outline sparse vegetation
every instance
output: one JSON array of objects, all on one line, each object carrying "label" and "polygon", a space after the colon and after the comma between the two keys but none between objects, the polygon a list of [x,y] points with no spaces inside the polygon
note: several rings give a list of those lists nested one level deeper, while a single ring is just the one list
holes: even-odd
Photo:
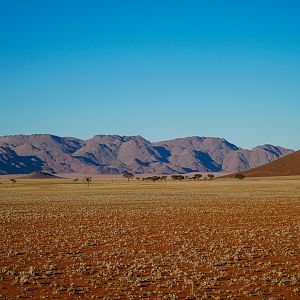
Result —
[{"label": "sparse vegetation", "polygon": [[185,179],[185,176],[181,175],[173,175],[170,177],[174,180],[172,181],[181,181]]},{"label": "sparse vegetation", "polygon": [[246,176],[241,173],[239,173],[235,175],[235,178],[241,180],[243,180],[245,177]]},{"label": "sparse vegetation", "polygon": [[10,180],[13,186],[14,186],[17,181],[15,178],[10,178]]},{"label": "sparse vegetation", "polygon": [[200,180],[202,178],[202,174],[196,174],[191,178],[194,180]]},{"label": "sparse vegetation", "polygon": [[92,177],[88,176],[89,177],[84,177],[84,181],[86,182],[88,186],[90,185],[92,181]]},{"label": "sparse vegetation", "polygon": [[151,176],[149,177],[143,177],[142,180],[145,181],[150,181],[154,182],[159,181],[165,181],[166,183],[167,179],[167,176]]},{"label": "sparse vegetation", "polygon": [[134,174],[133,174],[129,172],[125,172],[124,174],[123,172],[123,178],[126,178],[129,182],[129,180],[134,178],[135,177]]},{"label": "sparse vegetation", "polygon": [[166,182],[168,177],[166,176],[161,176],[161,180]]},{"label": "sparse vegetation", "polygon": [[245,180],[242,186],[234,180],[225,179],[199,183],[193,179],[180,182],[157,180],[155,184],[133,181],[127,184],[121,179],[93,180],[93,184],[87,190],[82,183],[75,186],[71,180],[19,180],[13,190],[8,179],[1,180],[0,195],[1,216],[0,221],[0,295],[2,299],[31,298],[63,298],[140,299],[242,299],[250,297],[257,299],[295,299],[299,297],[300,263],[300,181],[295,178]]}]

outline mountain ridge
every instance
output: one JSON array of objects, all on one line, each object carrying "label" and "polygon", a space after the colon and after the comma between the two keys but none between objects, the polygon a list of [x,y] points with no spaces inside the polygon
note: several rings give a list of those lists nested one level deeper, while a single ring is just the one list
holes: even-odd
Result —
[{"label": "mountain ridge", "polygon": [[[247,177],[263,177],[286,176],[291,176],[300,175],[300,150],[291,153],[278,159],[266,164],[240,172]],[[237,174],[231,174],[230,177],[234,176]]]},{"label": "mountain ridge", "polygon": [[97,135],[85,140],[74,137],[64,137],[48,134],[41,134],[21,135],[12,135],[0,136],[0,174],[7,174],[18,173],[23,174],[35,171],[42,171],[52,173],[70,173],[109,174],[119,174],[123,172],[165,174],[196,172],[239,172],[265,164],[293,152],[293,150],[267,144],[248,149],[244,149],[233,144],[223,138],[194,136],[155,142],[151,142],[141,136]]}]

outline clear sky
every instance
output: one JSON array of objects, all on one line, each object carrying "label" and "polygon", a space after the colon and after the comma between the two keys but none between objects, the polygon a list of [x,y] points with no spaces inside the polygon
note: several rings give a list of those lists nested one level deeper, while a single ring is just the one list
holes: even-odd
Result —
[{"label": "clear sky", "polygon": [[9,0],[0,2],[0,135],[16,134],[43,133],[89,138],[96,134],[140,135],[152,141],[196,135],[222,137],[239,146],[249,147],[269,143],[300,150],[300,1],[279,0],[168,1],[160,0],[54,1]]}]

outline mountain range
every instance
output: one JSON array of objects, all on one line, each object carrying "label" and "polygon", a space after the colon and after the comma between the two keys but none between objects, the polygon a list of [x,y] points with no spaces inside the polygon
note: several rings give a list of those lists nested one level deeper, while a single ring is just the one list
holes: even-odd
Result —
[{"label": "mountain range", "polygon": [[166,174],[196,172],[239,172],[268,163],[293,152],[293,150],[268,144],[256,147],[250,150],[241,148],[221,138],[196,136],[156,142],[151,142],[139,136],[97,135],[90,139],[84,140],[72,137],[62,137],[46,134],[0,136],[0,174],[24,174],[36,171],[42,171],[50,173],[68,173],[105,174],[119,174],[126,171],[138,174]]}]

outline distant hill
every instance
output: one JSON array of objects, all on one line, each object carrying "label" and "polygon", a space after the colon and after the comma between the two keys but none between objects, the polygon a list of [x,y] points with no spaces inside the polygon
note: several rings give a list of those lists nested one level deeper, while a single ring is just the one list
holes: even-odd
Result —
[{"label": "distant hill", "polygon": [[160,174],[166,174],[196,172],[239,172],[265,164],[293,152],[294,151],[279,146],[267,145],[258,146],[250,150],[243,149],[221,138],[195,136],[158,142],[151,142],[139,136],[97,135],[90,139],[84,140],[72,137],[62,137],[45,134],[36,134],[32,135],[17,135],[0,137],[0,174],[27,174],[37,170],[53,174],[60,173],[101,174],[119,174],[127,171],[135,173]]},{"label": "distant hill", "polygon": [[269,163],[249,170],[242,172],[246,177],[262,177],[281,176],[285,176],[300,175],[300,151],[297,151],[293,153],[276,160]]},{"label": "distant hill", "polygon": [[58,179],[62,178],[48,173],[43,172],[39,172],[35,171],[36,172],[33,172],[29,174],[25,175],[21,177],[18,177],[18,179]]}]

